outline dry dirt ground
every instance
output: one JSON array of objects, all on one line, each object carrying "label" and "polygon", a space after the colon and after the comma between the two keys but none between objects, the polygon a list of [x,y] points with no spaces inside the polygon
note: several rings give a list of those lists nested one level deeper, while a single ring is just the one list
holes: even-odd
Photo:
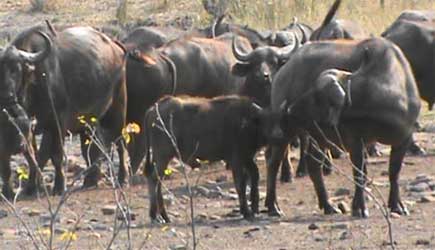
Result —
[{"label": "dry dirt ground", "polygon": [[[190,179],[197,191],[194,198],[194,204],[196,235],[199,249],[389,249],[387,224],[381,213],[379,207],[373,199],[367,199],[371,217],[367,219],[354,219],[348,213],[326,217],[317,207],[317,201],[311,181],[307,177],[295,179],[293,183],[277,183],[279,205],[286,215],[280,218],[271,218],[262,213],[253,221],[243,220],[237,213],[238,203],[233,187],[231,173],[221,164],[215,164],[196,171],[189,171]],[[417,134],[418,142],[427,149],[427,155],[422,157],[407,157],[401,174],[400,183],[402,198],[411,211],[410,215],[391,219],[394,238],[397,249],[435,249],[435,192],[429,189],[435,179],[435,134],[426,132]],[[132,249],[192,249],[189,216],[189,203],[183,175],[179,172],[174,172],[169,179],[165,181],[167,207],[173,222],[167,225],[151,225],[148,216],[148,197],[147,186],[142,177],[135,177],[136,185],[131,185],[124,190],[134,217],[132,221],[131,237]],[[114,215],[104,215],[102,208],[111,208],[115,203],[114,192],[110,185],[102,183],[98,189],[74,192],[60,211],[59,220],[55,225],[56,230],[53,236],[55,249],[61,249],[65,246],[68,233],[77,228],[69,249],[106,249],[112,237],[114,229],[121,223]],[[0,203],[0,249],[34,249],[22,225],[5,203]],[[38,239],[46,241],[49,237],[47,230],[47,202],[45,197],[20,200],[16,203],[16,210],[29,228],[36,233]],[[18,29],[44,19],[48,14],[38,14],[30,16],[23,12],[26,1],[0,0],[0,31]],[[340,159],[333,162],[346,176],[336,173],[324,178],[334,204],[341,202],[350,205],[354,187],[347,177],[351,175],[351,168],[348,160]],[[382,198],[374,192],[378,188],[386,199],[389,190],[388,178],[385,174],[388,168],[388,148],[382,147],[384,156],[371,158],[368,169],[369,177],[374,181],[368,186],[378,199]],[[84,166],[77,143],[75,140],[66,144],[70,159],[67,176],[71,181],[76,165]],[[112,249],[128,249],[127,229],[123,228],[112,244]],[[258,161],[260,170],[261,206],[264,202],[266,172],[263,158],[260,156]],[[99,11],[108,15],[113,15],[109,7],[96,0],[94,9],[82,9],[83,13]],[[88,15],[77,16],[66,9],[64,13],[72,23],[81,22],[86,19]],[[434,117],[433,113],[425,112],[421,118],[424,127],[431,127]],[[419,192],[414,192],[416,179],[428,184]],[[50,165],[43,173],[49,183],[54,175]],[[23,163],[22,157],[15,157],[11,165],[15,167]],[[55,206],[59,201],[58,197],[49,198]],[[296,165],[297,150],[292,153]],[[82,1],[73,1],[79,5]],[[137,1],[143,4],[147,1]]]}]

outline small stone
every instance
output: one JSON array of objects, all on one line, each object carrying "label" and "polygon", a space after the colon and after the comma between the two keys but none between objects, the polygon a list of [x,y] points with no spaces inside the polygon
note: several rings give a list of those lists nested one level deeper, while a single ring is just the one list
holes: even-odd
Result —
[{"label": "small stone", "polygon": [[427,183],[423,182],[419,183],[415,185],[411,185],[409,188],[409,191],[414,192],[423,192],[429,189],[429,185]]},{"label": "small stone", "polygon": [[351,191],[349,189],[345,188],[338,188],[335,193],[335,196],[346,196],[351,194]]},{"label": "small stone", "polygon": [[229,191],[230,194],[237,194],[237,192],[235,188],[230,188]]},{"label": "small stone", "polygon": [[105,215],[111,215],[115,214],[117,207],[116,205],[107,205],[103,207],[102,206],[101,210],[104,216]]},{"label": "small stone", "polygon": [[203,186],[197,186],[196,188],[197,192],[203,196],[207,197],[209,195],[210,191],[209,189]]},{"label": "small stone", "polygon": [[216,178],[216,182],[219,183],[225,182],[229,179],[228,178],[226,175],[222,175]]},{"label": "small stone", "polygon": [[344,201],[340,201],[338,204],[338,209],[343,213],[341,214],[345,214],[349,213],[350,209],[349,205]]},{"label": "small stone", "polygon": [[325,237],[317,236],[313,239],[317,242],[322,242],[326,240],[326,238]]},{"label": "small stone", "polygon": [[319,229],[319,226],[314,223],[311,223],[308,227],[309,230],[315,230]]},{"label": "small stone", "polygon": [[198,213],[198,218],[201,219],[207,219],[208,217],[209,216],[205,213],[200,213],[199,215]]},{"label": "small stone", "polygon": [[435,202],[435,197],[427,195],[426,195],[422,197],[421,198],[419,201],[421,203],[426,203]]},{"label": "small stone", "polygon": [[126,219],[128,219],[130,221],[135,221],[138,215],[135,213],[131,211],[124,211],[124,213],[122,213],[122,212],[118,210],[117,215],[117,219],[122,221]]},{"label": "small stone", "polygon": [[381,176],[389,176],[389,171],[385,170],[384,169],[381,173]]},{"label": "small stone", "polygon": [[98,232],[93,232],[88,235],[93,238],[100,239],[101,238],[101,234],[97,233]]},{"label": "small stone", "polygon": [[221,216],[215,215],[211,215],[210,218],[210,220],[220,220],[223,218]]},{"label": "small stone", "polygon": [[8,212],[5,210],[1,209],[0,212],[0,219],[4,218],[8,216]]},{"label": "small stone", "polygon": [[176,218],[180,217],[180,213],[179,213],[175,211],[168,211],[168,214],[172,217],[176,217]]},{"label": "small stone", "polygon": [[251,228],[244,232],[243,234],[249,234],[256,231],[260,231],[261,228],[258,226]]},{"label": "small stone", "polygon": [[350,233],[347,231],[343,231],[345,232],[342,232],[339,238],[340,240],[344,240],[352,238],[351,237]]},{"label": "small stone", "polygon": [[34,209],[31,209],[27,211],[27,215],[30,217],[38,216],[41,215],[42,212],[38,210]]},{"label": "small stone", "polygon": [[393,211],[390,215],[391,218],[396,219],[400,218],[402,216],[399,214],[394,212]]},{"label": "small stone", "polygon": [[424,246],[430,245],[430,241],[425,239],[418,239],[415,244],[418,245],[426,245]]},{"label": "small stone", "polygon": [[435,181],[430,181],[428,184],[430,189],[433,191],[435,191]]},{"label": "small stone", "polygon": [[341,230],[345,229],[348,229],[349,227],[349,225],[345,223],[335,223],[337,224],[333,224],[329,227],[332,229],[343,229]]},{"label": "small stone", "polygon": [[169,249],[172,250],[187,250],[187,246],[186,245],[182,245],[180,244],[178,245],[173,245],[169,246]]},{"label": "small stone", "polygon": [[212,180],[208,180],[207,179],[206,184],[211,185],[215,185],[218,183],[216,181]]},{"label": "small stone", "polygon": [[222,197],[225,199],[232,200],[236,200],[238,199],[238,195],[237,194],[227,193],[222,193]]}]

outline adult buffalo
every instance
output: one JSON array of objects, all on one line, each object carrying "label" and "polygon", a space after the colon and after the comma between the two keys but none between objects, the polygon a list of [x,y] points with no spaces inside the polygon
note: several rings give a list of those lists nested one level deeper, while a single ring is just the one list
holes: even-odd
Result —
[{"label": "adult buffalo", "polygon": [[[64,137],[68,131],[81,134],[83,151],[89,150],[89,156],[85,158],[91,167],[85,178],[84,186],[96,185],[99,177],[98,161],[101,156],[101,152],[94,143],[87,145],[83,143],[87,137],[87,129],[82,123],[84,119],[95,126],[105,135],[103,142],[117,142],[120,161],[119,180],[122,184],[127,173],[126,154],[121,136],[121,131],[125,124],[126,106],[125,57],[125,51],[116,43],[103,34],[89,27],[78,27],[68,28],[60,32],[54,33],[44,26],[35,26],[24,31],[17,36],[10,46],[17,51],[17,56],[10,58],[9,62],[0,68],[0,72],[7,72],[15,77],[7,83],[7,86],[18,91],[17,96],[29,115],[36,117],[38,130],[42,131],[42,138],[38,155],[38,165],[42,168],[50,158],[52,162],[56,173],[53,194],[61,194],[65,189],[65,179],[62,167],[64,155],[63,145]],[[27,67],[28,63],[23,56],[40,56],[31,67]],[[83,117],[81,122],[77,117]]]},{"label": "adult buffalo", "polygon": [[[307,131],[323,148],[331,142],[343,146],[350,152],[350,157],[354,166],[355,195],[352,204],[352,215],[366,217],[368,213],[363,195],[367,170],[363,144],[378,141],[391,146],[389,173],[390,185],[390,192],[388,204],[392,211],[403,214],[408,212],[400,199],[398,179],[406,149],[410,142],[420,107],[419,93],[409,64],[399,48],[387,40],[379,38],[374,38],[361,41],[327,41],[308,44],[299,49],[278,72],[272,84],[272,112],[282,117],[271,132],[272,137],[277,143],[272,149],[272,156],[268,164],[267,192],[266,203],[270,214],[279,215],[279,209],[276,203],[275,181],[278,165],[286,146],[287,140],[280,142],[279,139],[288,138],[301,130]],[[327,214],[338,211],[330,204],[320,169],[316,164],[321,154],[316,148],[316,144],[312,143],[309,149],[310,156],[308,167],[310,177],[313,182],[319,201],[319,206]]]},{"label": "adult buffalo", "polygon": [[[30,142],[32,137],[31,121],[22,106],[18,103],[17,92],[14,81],[19,81],[19,77],[28,77],[14,73],[17,69],[19,71],[23,70],[21,63],[29,65],[37,63],[45,58],[47,52],[42,52],[37,54],[23,53],[19,51],[12,45],[9,45],[4,48],[0,48],[0,68],[5,70],[0,70],[0,173],[3,181],[2,194],[8,199],[13,199],[15,195],[13,189],[11,182],[11,172],[10,160],[12,155],[19,153],[23,153],[29,165],[31,177],[32,181],[36,181],[37,167],[33,146]],[[28,183],[25,188],[25,192],[28,193],[34,189],[36,183]],[[18,59],[20,63],[15,62]]]},{"label": "adult buffalo", "polygon": [[125,47],[129,50],[134,49],[138,49],[142,51],[147,51],[153,49],[151,48],[156,48],[160,47],[169,41],[169,38],[167,34],[163,32],[159,29],[155,27],[138,27],[128,34],[122,41]]},{"label": "adult buffalo", "polygon": [[313,31],[310,38],[311,41],[320,40],[345,39],[363,39],[368,37],[367,33],[355,22],[348,20],[340,19],[336,19],[335,15],[341,3],[341,0],[336,0],[328,12],[320,27]]},{"label": "adult buffalo", "polygon": [[[269,87],[272,73],[270,68],[264,67],[257,77],[266,81],[257,86],[257,81],[247,81],[240,74],[232,74],[232,66],[238,62],[232,51],[233,34],[225,34],[215,39],[197,38],[182,38],[171,42],[158,49],[145,53],[138,51],[132,52],[127,64],[128,94],[128,121],[135,121],[143,125],[145,112],[150,107],[161,97],[166,94],[180,95],[185,94],[193,96],[210,97],[232,94],[241,94],[252,97],[259,102],[263,102],[267,93],[263,91],[263,86]],[[145,136],[144,132],[135,138],[131,148],[131,162],[133,174],[137,171],[145,152]],[[252,49],[248,40],[243,38],[238,42],[238,50],[244,53]],[[282,60],[287,55],[282,51],[288,51],[288,56],[293,45],[289,45],[289,47],[280,51]],[[239,66],[241,71],[243,66]]]}]

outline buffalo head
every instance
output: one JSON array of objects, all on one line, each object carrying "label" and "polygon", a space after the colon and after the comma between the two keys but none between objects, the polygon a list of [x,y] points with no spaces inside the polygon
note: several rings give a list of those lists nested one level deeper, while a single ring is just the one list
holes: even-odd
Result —
[{"label": "buffalo head", "polygon": [[338,124],[342,110],[351,104],[351,73],[346,71],[335,69],[329,69],[321,72],[314,85],[291,104],[288,106],[285,100],[281,107],[291,116],[295,116],[297,119],[305,121],[316,121],[325,124],[334,126]]},{"label": "buffalo head", "polygon": [[232,49],[234,55],[238,62],[233,66],[232,70],[233,74],[246,78],[244,86],[239,94],[251,97],[262,106],[268,106],[270,103],[270,86],[272,82],[272,78],[279,69],[290,57],[293,52],[300,47],[299,40],[293,35],[292,43],[286,47],[280,48],[269,46],[259,47],[248,53],[244,53],[240,51],[236,43],[236,37],[233,38]]},{"label": "buffalo head", "polygon": [[4,49],[0,50],[0,106],[6,106],[16,103],[18,97],[25,86],[24,79],[24,71],[32,71],[35,64],[45,59],[51,51],[52,43],[49,37],[44,32],[38,32],[38,34],[42,36],[46,44],[46,48],[38,52],[28,52],[16,48],[13,42],[6,46]]}]

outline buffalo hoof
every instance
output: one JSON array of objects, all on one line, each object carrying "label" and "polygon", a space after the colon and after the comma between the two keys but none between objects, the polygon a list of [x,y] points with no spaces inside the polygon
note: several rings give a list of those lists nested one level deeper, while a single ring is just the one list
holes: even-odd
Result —
[{"label": "buffalo hoof", "polygon": [[336,208],[333,206],[329,204],[327,204],[324,208],[324,214],[327,215],[338,214],[342,212],[337,208]]},{"label": "buffalo hoof", "polygon": [[167,224],[171,222],[169,218],[163,218],[163,216],[159,216],[161,215],[154,217],[156,218],[151,218],[151,223],[154,224]]},{"label": "buffalo hoof", "polygon": [[92,166],[88,173],[85,177],[85,179],[83,182],[83,188],[87,188],[96,187],[98,186],[98,181],[100,178],[100,170],[98,167]]},{"label": "buffalo hoof", "polygon": [[401,215],[406,215],[406,216],[410,214],[409,209],[408,211],[407,207],[400,203],[398,204],[394,207],[391,208],[391,213],[395,213]]},{"label": "buffalo hoof", "polygon": [[292,179],[291,174],[281,174],[280,181],[283,183],[292,183],[293,180]]},{"label": "buffalo hoof", "polygon": [[422,156],[426,155],[426,151],[418,145],[416,143],[412,143],[408,148],[409,155],[410,154],[416,156]]},{"label": "buffalo hoof", "polygon": [[352,209],[352,215],[353,217],[362,218],[367,218],[369,217],[369,213],[368,209]]},{"label": "buffalo hoof", "polygon": [[323,175],[327,176],[332,174],[332,170],[331,166],[325,165],[327,166],[323,166]]},{"label": "buffalo hoof", "polygon": [[268,216],[275,217],[281,217],[285,215],[278,207],[274,205],[274,206],[268,209]]}]

